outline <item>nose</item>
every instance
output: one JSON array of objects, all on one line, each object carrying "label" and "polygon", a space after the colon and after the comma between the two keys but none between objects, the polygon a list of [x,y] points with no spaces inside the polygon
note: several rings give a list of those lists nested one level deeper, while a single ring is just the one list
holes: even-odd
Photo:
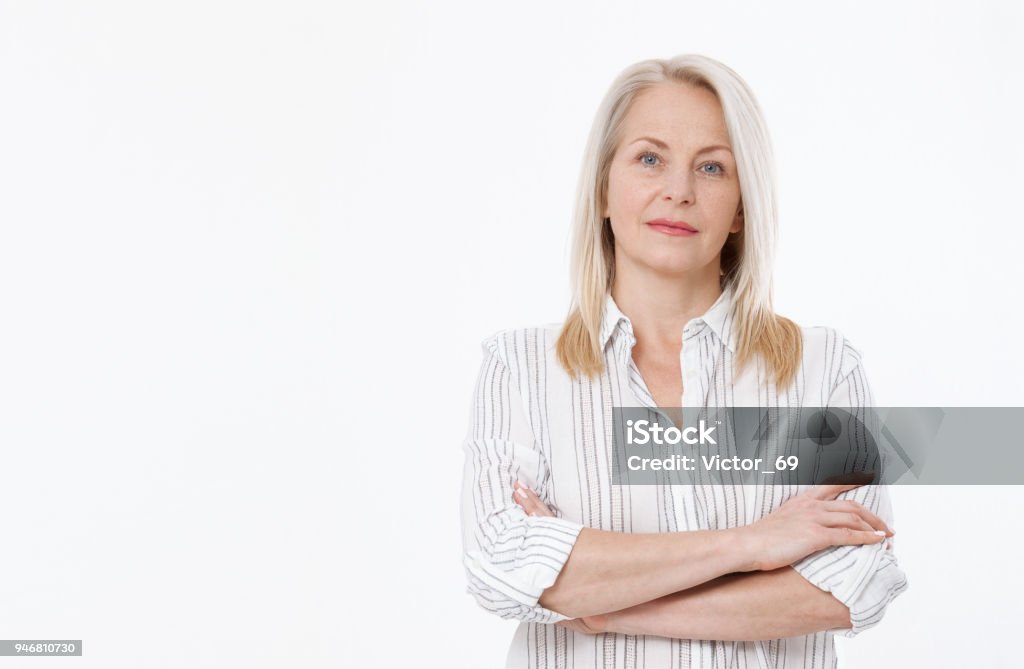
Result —
[{"label": "nose", "polygon": [[694,200],[693,178],[692,171],[687,168],[679,168],[666,171],[665,176],[665,182],[663,186],[664,199],[678,203],[692,204]]}]

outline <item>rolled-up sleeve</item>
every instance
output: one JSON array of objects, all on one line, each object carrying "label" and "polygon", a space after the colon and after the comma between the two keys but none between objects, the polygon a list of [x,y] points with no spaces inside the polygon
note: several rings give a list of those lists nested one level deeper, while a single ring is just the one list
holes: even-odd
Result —
[{"label": "rolled-up sleeve", "polygon": [[561,517],[529,517],[513,499],[514,483],[517,478],[532,488],[546,501],[547,464],[536,443],[525,412],[520,378],[506,362],[507,333],[497,333],[483,341],[484,359],[476,382],[467,434],[463,444],[465,458],[461,504],[463,559],[468,584],[466,589],[484,609],[503,618],[531,622],[554,623],[569,617],[538,605],[538,600],[545,589],[554,583],[568,558],[583,525]]},{"label": "rolled-up sleeve", "polygon": [[[907,577],[899,567],[893,537],[879,543],[856,546],[835,546],[812,554],[792,565],[794,569],[816,586],[832,594],[849,608],[852,628],[835,632],[850,638],[878,624],[882,620],[889,603],[909,587]],[[873,406],[873,400],[859,353],[846,340],[841,340],[843,348],[842,364],[830,394],[828,406],[847,410],[852,418],[856,418],[855,428],[877,434],[875,412],[865,410]],[[875,484],[861,486],[841,494],[836,498],[855,500],[878,516],[895,531],[893,513],[887,485]],[[862,455],[872,458],[880,457],[877,449],[865,448]]]}]

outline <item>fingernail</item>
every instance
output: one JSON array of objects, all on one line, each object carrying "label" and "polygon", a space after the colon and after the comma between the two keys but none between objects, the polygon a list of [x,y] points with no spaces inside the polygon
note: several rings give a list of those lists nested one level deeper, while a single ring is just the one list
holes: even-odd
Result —
[{"label": "fingernail", "polygon": [[876,535],[883,536],[883,537],[887,535],[886,534],[884,531],[880,530],[875,530],[874,532]]},{"label": "fingernail", "polygon": [[523,490],[521,489],[516,489],[514,492],[514,496],[518,497],[519,498],[525,498],[526,496]]}]

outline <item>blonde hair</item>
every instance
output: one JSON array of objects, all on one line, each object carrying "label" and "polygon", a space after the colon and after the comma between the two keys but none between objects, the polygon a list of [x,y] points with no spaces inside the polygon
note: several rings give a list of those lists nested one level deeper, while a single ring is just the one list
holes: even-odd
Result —
[{"label": "blonde hair", "polygon": [[760,355],[779,389],[787,387],[795,377],[801,356],[802,340],[798,325],[774,313],[772,306],[772,269],[777,228],[774,160],[769,135],[759,106],[750,88],[732,69],[713,59],[693,53],[666,59],[650,59],[627,67],[615,80],[599,106],[587,143],[578,184],[574,216],[571,268],[573,302],[556,344],[557,359],[571,376],[593,376],[604,372],[604,355],[599,338],[606,296],[613,284],[615,268],[614,239],[610,224],[600,216],[605,207],[611,159],[620,141],[624,120],[633,101],[643,91],[662,82],[685,83],[705,88],[715,94],[720,103],[736,163],[741,192],[742,230],[729,236],[721,252],[722,286],[733,286],[736,363],[740,369]]}]

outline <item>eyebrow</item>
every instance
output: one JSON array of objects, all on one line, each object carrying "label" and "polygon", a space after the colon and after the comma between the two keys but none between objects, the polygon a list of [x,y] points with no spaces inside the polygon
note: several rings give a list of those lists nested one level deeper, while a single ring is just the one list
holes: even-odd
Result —
[{"label": "eyebrow", "polygon": [[[662,149],[669,149],[668,145],[664,142],[656,138],[646,137],[641,137],[630,143],[633,144],[643,141],[649,142],[657,146]],[[718,144],[705,147],[696,152],[699,154],[705,153],[717,150],[724,150],[731,153],[731,148],[725,145]]]}]

